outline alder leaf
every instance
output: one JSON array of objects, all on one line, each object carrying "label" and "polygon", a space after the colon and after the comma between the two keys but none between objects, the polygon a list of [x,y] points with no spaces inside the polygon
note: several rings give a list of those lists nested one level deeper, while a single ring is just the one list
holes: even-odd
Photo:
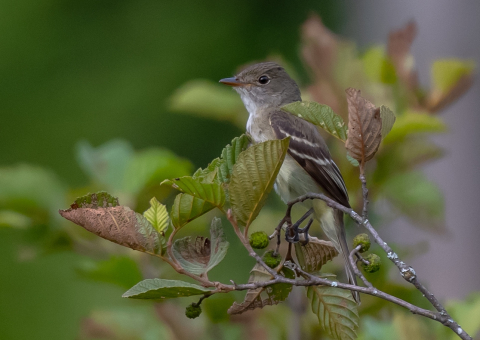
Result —
[{"label": "alder leaf", "polygon": [[247,135],[244,134],[239,137],[235,137],[222,151],[221,157],[215,159],[204,169],[199,168],[192,177],[195,179],[199,179],[203,182],[210,183],[215,180],[219,183],[224,183],[228,184],[232,173],[233,167],[237,160],[240,153],[248,147],[250,141]]},{"label": "alder leaf", "polygon": [[447,127],[443,120],[438,117],[422,112],[407,111],[400,116],[396,120],[395,124],[389,134],[384,140],[384,144],[390,144],[400,142],[402,142],[404,138],[411,134],[426,133],[438,133],[447,131]]},{"label": "alder leaf", "polygon": [[[248,290],[244,300],[241,304],[235,303],[228,309],[228,313],[232,315],[236,314],[240,314],[249,310],[253,310],[257,308],[262,308],[269,305],[275,305],[285,300],[288,296],[292,289],[292,285],[284,283],[278,283],[273,285],[261,288]],[[248,281],[249,283],[260,282],[264,282],[273,279],[272,275],[261,265],[257,263],[252,270]],[[280,273],[283,276],[290,279],[294,279],[295,275],[291,269],[283,267]]]},{"label": "alder leaf", "polygon": [[240,154],[247,148],[250,143],[250,141],[247,135],[244,134],[239,137],[234,138],[231,142],[232,143],[228,145],[222,150],[221,159],[224,161],[219,164],[219,178],[221,182],[225,183],[229,182],[232,174],[233,168],[237,161]]},{"label": "alder leaf", "polygon": [[382,123],[380,115],[380,109],[376,108],[373,104],[360,96],[360,91],[349,87],[346,91],[347,95],[349,123],[348,124],[348,137],[346,143],[346,147],[351,157],[357,160],[361,164],[373,158],[381,142],[381,135]]},{"label": "alder leaf", "polygon": [[174,188],[184,193],[205,201],[221,209],[225,203],[225,193],[221,185],[217,183],[206,183],[194,178],[189,176],[184,177],[176,178],[172,180],[164,180],[161,184],[171,185]]},{"label": "alder leaf", "polygon": [[[65,218],[93,233],[105,239],[123,246],[153,255],[160,256],[165,252],[165,238],[160,234],[156,230],[144,216],[131,210],[130,208],[123,206],[106,206],[106,201],[100,201],[97,197],[113,197],[107,194],[100,193],[91,195],[90,199],[86,199],[85,196],[77,200],[70,209],[59,211],[60,215]],[[98,202],[103,202],[101,206]]]},{"label": "alder leaf", "polygon": [[335,137],[345,142],[347,138],[347,127],[341,116],[337,115],[329,106],[314,102],[298,101],[283,106],[282,109],[313,124],[321,127],[326,131]]},{"label": "alder leaf", "polygon": [[194,274],[200,275],[206,273],[222,261],[226,254],[229,244],[225,236],[220,218],[213,218],[210,230],[211,239],[199,236],[194,238],[190,236],[175,241],[173,248],[173,253],[175,257],[184,269]]},{"label": "alder leaf", "polygon": [[387,136],[393,127],[394,123],[395,123],[396,117],[394,113],[387,107],[383,105],[380,108],[380,114],[382,125],[381,132],[381,136],[382,140]]},{"label": "alder leaf", "polygon": [[203,295],[211,292],[211,290],[198,285],[182,281],[161,279],[156,278],[154,279],[147,279],[140,282],[126,292],[121,296],[126,298],[143,299],[161,300],[169,298],[174,298],[191,296],[196,295]]},{"label": "alder leaf", "polygon": [[[307,289],[307,295],[310,300],[313,313],[317,315],[321,327],[335,340],[353,340],[357,338],[356,332],[359,323],[359,319],[356,302],[354,300],[350,291],[330,286],[309,286]],[[335,279],[329,277],[330,281],[334,281]]]},{"label": "alder leaf", "polygon": [[169,216],[165,205],[161,204],[154,196],[150,201],[150,208],[143,213],[145,217],[159,233],[164,233],[167,228],[168,228],[169,224]]},{"label": "alder leaf", "polygon": [[231,180],[229,187],[230,201],[234,214],[238,222],[247,228],[258,215],[265,202],[268,195],[271,190],[284,159],[288,148],[289,138],[281,140],[272,140],[254,145],[241,153],[233,169]]},{"label": "alder leaf", "polygon": [[298,262],[303,270],[310,273],[319,271],[322,267],[326,263],[334,258],[339,254],[338,252],[330,241],[321,240],[315,237],[310,236],[309,241],[305,246],[300,243],[295,243],[295,251],[297,258]]},{"label": "alder leaf", "polygon": [[191,221],[206,213],[211,210],[215,208],[215,205],[204,200],[187,194],[181,193],[176,196],[171,212],[170,216],[173,226],[177,229],[182,227]]}]

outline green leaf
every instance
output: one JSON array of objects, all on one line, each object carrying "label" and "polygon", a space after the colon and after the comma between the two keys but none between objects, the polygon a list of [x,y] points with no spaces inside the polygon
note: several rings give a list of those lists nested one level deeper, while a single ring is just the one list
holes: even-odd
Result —
[{"label": "green leaf", "polygon": [[142,275],[136,262],[132,258],[125,256],[113,256],[108,259],[103,261],[94,261],[89,259],[80,263],[80,265],[77,269],[77,272],[84,277],[92,280],[116,284],[128,288],[130,287],[142,279]]},{"label": "green leaf", "polygon": [[136,195],[145,187],[151,185],[157,186],[159,182],[167,178],[185,176],[191,173],[192,169],[192,165],[189,161],[178,156],[166,149],[160,148],[153,148],[137,152],[128,164],[125,170],[125,174],[123,178],[122,186],[124,191],[131,194]]},{"label": "green leaf", "polygon": [[335,113],[333,111],[329,106],[313,102],[293,102],[295,103],[288,104],[282,107],[282,110],[286,111],[312,123],[316,125],[320,126],[335,137],[345,142],[347,138],[347,126],[341,117]]},{"label": "green leaf", "polygon": [[165,239],[162,235],[158,233],[144,216],[131,210],[130,208],[124,206],[106,207],[97,207],[93,204],[89,204],[90,207],[81,208],[72,203],[72,208],[58,211],[61,216],[97,235],[110,241],[129,248],[157,256],[163,255],[165,251]]},{"label": "green leaf", "polygon": [[235,92],[230,89],[215,82],[207,80],[193,80],[181,86],[170,99],[170,109],[174,111],[178,111],[195,114],[206,117],[223,120],[227,120],[236,123],[240,126],[244,126],[244,120],[241,119],[245,110],[240,98]]},{"label": "green leaf", "polygon": [[[284,283],[279,283],[266,287],[248,290],[244,300],[241,304],[235,303],[228,309],[228,313],[232,315],[241,313],[258,308],[262,308],[269,305],[275,305],[286,300],[292,289],[292,285]],[[272,275],[261,265],[257,263],[252,270],[248,281],[249,283],[258,282],[263,282],[273,279]],[[283,267],[280,273],[283,276],[290,279],[295,279],[295,274],[290,268]]]},{"label": "green leaf", "polygon": [[66,194],[66,187],[53,172],[40,167],[27,165],[21,165],[5,167],[0,168],[0,209],[10,211],[4,218],[16,223],[24,224],[27,220],[20,221],[19,215],[14,216],[13,213],[18,213],[23,215],[31,220],[32,225],[42,224],[54,227],[58,226],[61,219],[58,215],[58,208],[65,204]]},{"label": "green leaf", "polygon": [[237,161],[239,156],[242,151],[246,150],[250,142],[250,141],[247,135],[244,134],[239,137],[234,138],[229,145],[226,146],[222,151],[221,157],[213,160],[206,169],[198,169],[192,177],[195,179],[199,179],[203,182],[210,183],[216,178],[220,183],[229,183],[233,168],[233,167]]},{"label": "green leaf", "polygon": [[[461,325],[464,330],[471,335],[479,334],[480,330],[480,320],[477,315],[480,315],[480,292],[474,292],[468,296],[462,301],[449,301],[447,304],[447,309],[452,317],[458,322],[461,322]],[[451,339],[458,339],[458,337],[454,334],[450,334]]]},{"label": "green leaf", "polygon": [[161,204],[154,196],[150,201],[150,208],[144,212],[144,216],[159,233],[164,233],[167,228],[168,228],[169,224],[169,216],[165,205]]},{"label": "green leaf", "polygon": [[347,151],[346,157],[349,162],[354,166],[357,167],[359,166],[359,162],[357,160],[350,156],[348,152]]},{"label": "green leaf", "polygon": [[424,113],[408,111],[396,118],[395,124],[389,134],[384,140],[384,144],[389,144],[399,142],[409,135],[419,133],[436,133],[445,132],[447,128],[444,122],[440,118]]},{"label": "green leaf", "polygon": [[234,138],[231,143],[225,147],[222,151],[221,158],[223,162],[219,164],[219,177],[222,183],[229,183],[232,174],[233,168],[237,161],[240,154],[245,150],[246,150],[250,142],[250,141],[247,135],[244,134],[239,137]]},{"label": "green leaf", "polygon": [[173,248],[173,252],[174,256],[185,270],[198,275],[205,274],[219,263],[225,257],[229,244],[226,239],[222,226],[220,218],[213,218],[210,230],[211,239],[198,236],[194,238],[190,236],[175,241]]},{"label": "green leaf", "polygon": [[176,178],[172,180],[166,180],[161,183],[161,185],[165,184],[170,185],[174,188],[179,190],[184,193],[205,201],[221,209],[225,203],[225,194],[224,190],[220,184],[216,183],[206,183],[194,178],[189,176],[184,177]]},{"label": "green leaf", "polygon": [[317,315],[320,324],[323,329],[328,332],[333,339],[344,340],[352,340],[356,339],[356,329],[358,328],[359,320],[357,305],[354,300],[350,291],[330,286],[309,286],[307,289],[307,295],[311,303],[313,313]]},{"label": "green leaf", "polygon": [[177,229],[182,227],[191,221],[202,215],[215,208],[216,206],[206,201],[193,196],[187,194],[181,193],[176,196],[171,212],[170,216],[173,226]]},{"label": "green leaf", "polygon": [[436,184],[428,180],[426,176],[419,172],[410,172],[395,175],[388,178],[383,185],[383,191],[386,196],[393,205],[418,225],[438,231],[444,229],[444,203],[443,194]]},{"label": "green leaf", "polygon": [[11,210],[0,210],[0,227],[10,227],[22,229],[32,226],[32,219],[25,215]]},{"label": "green leaf", "polygon": [[111,140],[96,148],[92,147],[87,141],[81,141],[76,145],[77,153],[77,160],[83,170],[89,177],[102,186],[106,186],[108,190],[121,191],[124,178],[125,172],[129,163],[134,157],[134,149],[129,143],[123,140]]},{"label": "green leaf", "polygon": [[274,140],[268,141],[254,145],[241,153],[233,169],[231,180],[229,187],[230,201],[233,211],[238,222],[248,228],[248,227],[258,215],[265,202],[268,195],[271,190],[284,159],[288,148],[289,138],[282,140]]},{"label": "green leaf", "polygon": [[95,193],[90,193],[83,196],[77,198],[71,207],[74,209],[79,208],[92,208],[96,209],[100,207],[101,208],[112,207],[119,206],[118,198],[111,195],[104,191],[102,191]]},{"label": "green leaf", "polygon": [[387,107],[383,105],[380,108],[380,115],[382,122],[382,127],[381,131],[382,139],[383,139],[388,135],[392,128],[395,122],[396,118],[395,114]]},{"label": "green leaf", "polygon": [[375,46],[368,49],[362,58],[363,66],[366,75],[373,81],[379,83],[390,84],[394,84],[397,79],[395,68],[386,55],[385,50],[383,46]]},{"label": "green leaf", "polygon": [[297,258],[299,264],[303,270],[310,273],[320,271],[323,265],[330,261],[338,255],[338,252],[330,241],[321,240],[315,237],[310,236],[309,241],[305,246],[300,243],[295,243],[295,251]]},{"label": "green leaf", "polygon": [[198,180],[203,183],[221,182],[220,181],[218,177],[218,173],[220,165],[224,161],[219,158],[215,158],[211,163],[210,162],[206,169],[199,168],[192,176],[193,179]]},{"label": "green leaf", "polygon": [[465,61],[457,59],[441,59],[433,62],[431,71],[432,81],[432,86],[434,91],[447,92],[456,85],[456,84],[463,76],[467,76],[471,75],[475,68],[475,63],[471,61]]},{"label": "green leaf", "polygon": [[174,298],[191,296],[196,295],[203,295],[211,292],[211,290],[195,284],[177,280],[172,280],[160,279],[154,278],[156,279],[147,279],[140,282],[123,294],[122,297],[140,299],[146,299],[161,300],[169,298]]}]

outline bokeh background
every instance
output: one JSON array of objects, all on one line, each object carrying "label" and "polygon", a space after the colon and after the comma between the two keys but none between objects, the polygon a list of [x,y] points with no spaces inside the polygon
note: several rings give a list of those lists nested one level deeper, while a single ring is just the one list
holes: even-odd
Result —
[{"label": "bokeh background", "polygon": [[[421,85],[428,86],[430,82],[430,64],[437,58],[461,58],[480,62],[480,23],[477,19],[480,3],[473,1],[457,2],[428,0],[395,2],[279,1],[275,2],[241,1],[132,1],[0,0],[0,161],[3,191],[0,195],[0,205],[9,202],[9,193],[16,193],[28,211],[19,209],[28,219],[15,215],[17,227],[4,218],[0,232],[0,339],[182,339],[190,334],[185,328],[201,331],[205,339],[244,339],[243,323],[250,318],[229,320],[224,311],[233,300],[214,300],[202,320],[190,321],[183,316],[183,309],[191,300],[161,307],[124,300],[119,296],[130,286],[144,277],[158,277],[158,271],[173,275],[166,269],[153,267],[143,256],[119,251],[120,246],[100,244],[101,252],[90,245],[97,241],[43,212],[28,194],[33,192],[37,200],[48,201],[48,211],[67,207],[75,197],[94,189],[106,189],[82,161],[80,150],[90,150],[86,143],[96,147],[114,139],[129,142],[128,152],[155,147],[165,148],[191,163],[181,163],[178,171],[188,173],[218,156],[224,145],[243,132],[240,123],[174,110],[171,98],[181,86],[193,79],[217,80],[234,74],[239,65],[269,57],[284,60],[305,86],[311,79],[300,53],[300,27],[313,11],[329,29],[357,43],[360,52],[375,44],[385,44],[389,32],[415,18],[419,32],[412,48]],[[429,179],[438,184],[445,197],[445,231],[416,228],[406,218],[398,217],[383,227],[385,238],[402,245],[404,252],[423,280],[442,300],[463,299],[480,289],[480,266],[476,257],[480,234],[478,215],[480,124],[480,89],[477,81],[467,92],[440,114],[448,126],[448,133],[428,137],[445,151],[444,157],[421,168]],[[286,304],[253,314],[260,322],[249,334],[250,338],[295,339],[301,332],[320,338],[319,332],[304,320],[302,330],[294,334],[286,322],[296,309]],[[136,260],[116,265],[125,274],[119,279],[124,285],[106,283],[107,279],[93,275],[91,269],[110,252]],[[390,331],[378,313],[383,307],[366,304],[369,320],[363,327],[365,340]],[[246,258],[234,272],[228,265],[220,266],[216,273],[224,280],[246,281],[252,262]],[[171,201],[171,192],[145,189],[135,197],[136,208],[146,208],[150,192]],[[480,306],[472,303],[473,309],[480,320]],[[127,194],[120,190],[117,194],[131,200]],[[242,249],[233,244],[230,253]],[[120,335],[111,331],[124,327]],[[271,208],[272,221],[278,216]],[[394,315],[401,325],[403,316]],[[195,228],[204,230],[201,221]],[[272,207],[280,203],[273,198]]]}]

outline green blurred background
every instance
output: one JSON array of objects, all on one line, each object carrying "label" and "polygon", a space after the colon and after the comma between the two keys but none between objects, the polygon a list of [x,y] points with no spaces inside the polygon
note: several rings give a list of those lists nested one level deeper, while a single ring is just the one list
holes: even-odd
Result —
[{"label": "green blurred background", "polygon": [[[82,139],[96,147],[115,138],[127,140],[137,150],[157,146],[165,147],[193,163],[189,170],[205,165],[219,154],[223,147],[244,130],[231,122],[169,111],[169,99],[178,88],[189,80],[201,78],[214,81],[234,74],[239,65],[273,55],[282,57],[297,73],[297,78],[306,84],[309,79],[299,55],[300,27],[312,11],[319,14],[326,26],[336,32],[345,32],[367,45],[380,41],[372,23],[380,13],[368,11],[369,23],[356,13],[362,5],[332,1],[276,1],[232,0],[227,3],[218,1],[132,1],[2,0],[0,6],[0,164],[5,169],[23,162],[43,168],[46,186],[37,188],[40,197],[50,197],[69,188],[67,198],[83,195],[91,189],[98,189],[78,164],[76,145]],[[155,309],[149,304],[122,300],[121,294],[142,277],[136,265],[126,262],[113,267],[129,273],[121,277],[125,286],[90,280],[79,274],[79,267],[94,266],[95,251],[84,244],[74,247],[61,230],[42,225],[34,230],[0,228],[0,339],[181,339],[183,335],[177,334],[167,327],[169,314],[180,326],[200,330],[205,338],[245,339],[241,325],[248,319],[227,323],[223,313],[233,300],[214,300],[221,308],[210,307],[209,319],[191,321],[183,317],[183,309],[190,301]],[[269,328],[249,338],[294,339],[287,322],[293,312],[283,304],[274,311],[252,314]],[[232,278],[243,283],[253,262],[248,260],[235,271],[227,265],[220,266],[215,273],[225,280]],[[392,331],[381,317],[375,321],[370,315],[363,324],[365,339]],[[129,251],[120,251],[122,256],[134,258],[145,276],[159,275],[144,258]],[[442,291],[443,298],[463,297],[480,286],[473,284],[449,296],[447,287]],[[396,14],[395,10],[383,7],[383,23]],[[38,240],[49,242],[48,251],[37,251]],[[404,24],[403,20],[381,31],[380,37],[386,37],[389,30]],[[235,263],[234,252],[243,250],[233,243],[229,263]],[[398,324],[415,322],[394,314]],[[67,208],[68,204],[60,199],[53,209]],[[308,329],[314,317],[308,316],[301,326]],[[417,9],[411,7],[402,14],[413,16]],[[115,253],[118,248],[100,243]],[[118,333],[98,325],[106,325],[117,329]],[[468,310],[478,311],[478,302]],[[54,240],[47,239],[51,233],[57,233]],[[458,56],[470,56],[468,49]],[[95,241],[81,233],[82,239]],[[169,193],[160,192],[168,201]],[[137,203],[145,209],[145,201]]]}]

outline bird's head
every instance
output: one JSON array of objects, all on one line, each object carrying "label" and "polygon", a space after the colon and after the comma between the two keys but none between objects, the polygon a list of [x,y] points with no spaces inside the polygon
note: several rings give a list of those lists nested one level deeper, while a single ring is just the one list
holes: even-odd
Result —
[{"label": "bird's head", "polygon": [[287,73],[283,67],[273,62],[265,62],[249,66],[243,70],[234,77],[230,78],[221,79],[220,82],[226,85],[232,86],[240,95],[249,112],[251,107],[260,108],[278,108],[284,105],[292,102],[301,100],[300,91],[296,83]]}]

